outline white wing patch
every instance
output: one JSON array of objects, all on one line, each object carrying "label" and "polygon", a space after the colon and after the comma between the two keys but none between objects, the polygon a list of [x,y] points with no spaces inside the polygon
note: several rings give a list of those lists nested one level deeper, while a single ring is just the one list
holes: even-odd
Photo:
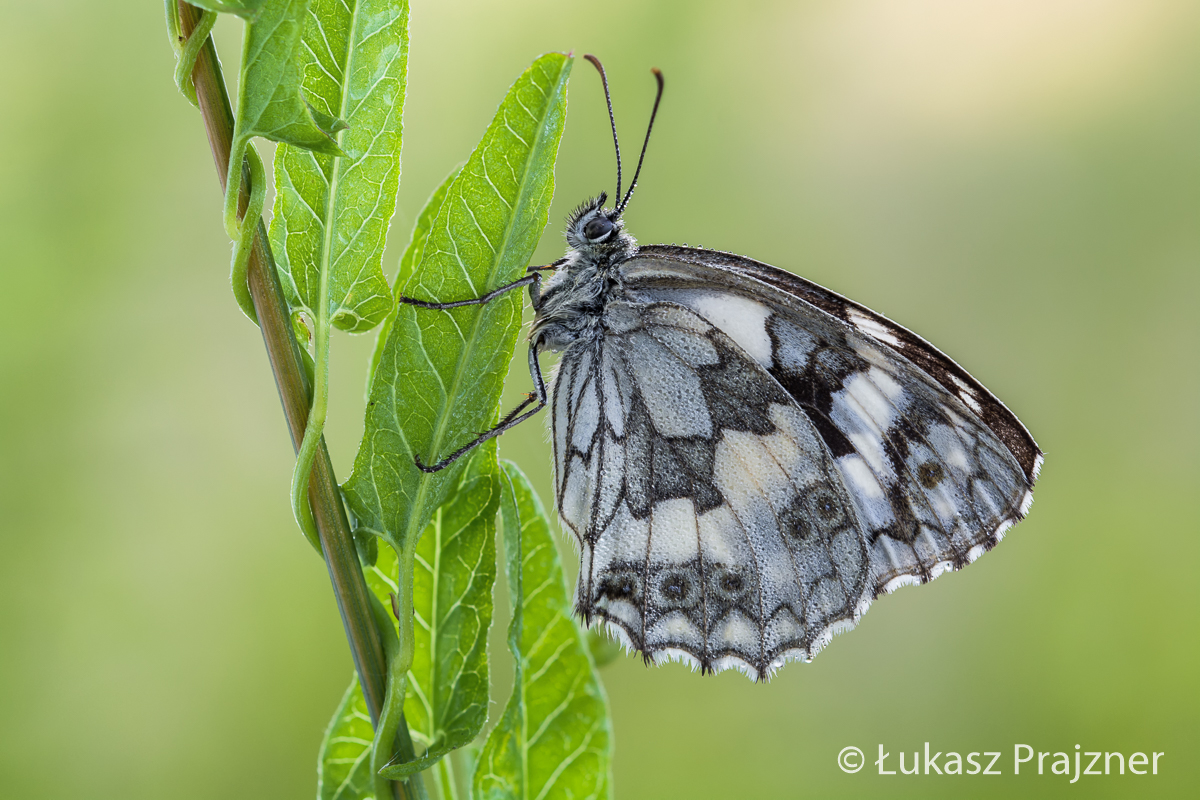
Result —
[{"label": "white wing patch", "polygon": [[653,337],[643,333],[631,333],[627,342],[627,348],[636,353],[636,358],[626,360],[655,427],[661,434],[671,437],[712,436],[712,425],[699,383],[699,377],[692,367]]},{"label": "white wing patch", "polygon": [[734,340],[743,350],[760,363],[769,364],[773,354],[772,344],[766,329],[765,323],[771,312],[769,308],[751,299],[733,294],[717,292],[693,291],[676,301],[693,309],[702,317]]},{"label": "white wing patch", "polygon": [[878,320],[851,309],[849,316],[851,323],[860,331],[876,339],[891,345],[897,345],[901,342],[896,334]]}]

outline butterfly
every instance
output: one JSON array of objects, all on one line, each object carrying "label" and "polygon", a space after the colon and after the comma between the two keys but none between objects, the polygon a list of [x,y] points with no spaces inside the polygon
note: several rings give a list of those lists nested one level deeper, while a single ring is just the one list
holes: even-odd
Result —
[{"label": "butterfly", "polygon": [[[581,563],[575,608],[589,626],[599,623],[649,662],[682,660],[707,673],[736,667],[753,679],[765,680],[790,659],[809,660],[838,632],[854,627],[877,596],[959,569],[996,545],[1010,526],[1027,516],[1043,456],[1032,436],[1004,405],[961,367],[917,335],[858,304],[785,271],[735,254],[673,245],[639,246],[621,220],[637,182],[664,86],[661,73],[645,141],[629,191],[622,197],[620,153],[606,75],[598,59],[589,55],[603,82],[617,156],[617,204],[609,209],[605,193],[581,205],[567,220],[567,257],[479,298],[438,304],[404,297],[401,301],[436,310],[482,303],[512,289],[528,286],[536,315],[530,335],[529,365],[535,391],[495,427],[433,465],[416,464],[429,473],[443,468],[475,447],[550,406],[557,512],[579,545]],[[539,370],[538,353],[546,348],[563,354],[549,392]],[[540,272],[555,270],[543,285]]]}]

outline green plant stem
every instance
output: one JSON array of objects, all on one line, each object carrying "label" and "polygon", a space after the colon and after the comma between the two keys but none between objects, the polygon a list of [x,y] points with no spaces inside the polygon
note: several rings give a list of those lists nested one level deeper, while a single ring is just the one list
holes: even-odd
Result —
[{"label": "green plant stem", "polygon": [[[386,686],[386,661],[381,638],[371,612],[370,598],[324,440],[319,441],[309,482],[310,506],[356,668],[373,724],[378,729],[385,702]],[[268,243],[262,219],[242,221],[256,230],[247,266],[247,282],[294,445],[299,448],[307,425],[311,388],[300,347],[294,337],[288,310]],[[228,171],[234,124],[233,112],[211,37],[206,39],[191,73],[214,161],[223,189]],[[177,5],[181,36],[188,37],[200,22],[203,11],[180,0]],[[407,760],[414,757],[411,740],[401,714],[397,721],[396,752]],[[393,782],[394,797],[404,800],[413,795],[407,788],[417,789],[415,796],[423,795],[420,775],[410,778],[410,787]],[[251,198],[246,188],[252,177],[243,163],[242,188],[238,200],[239,211],[243,214]],[[408,640],[411,649],[411,622]]]},{"label": "green plant stem", "polygon": [[451,760],[452,753],[440,760],[437,765],[436,781],[439,788],[441,800],[458,800],[458,795],[453,772],[454,772]]},{"label": "green plant stem", "polygon": [[[390,649],[389,676],[385,704],[372,748],[371,765],[377,784],[388,783],[378,773],[389,761],[392,753],[397,751],[393,736],[408,736],[407,727],[388,723],[398,719],[402,720],[408,674],[411,668],[415,649],[414,645],[413,570],[415,546],[398,551],[398,568],[396,602],[399,623],[398,640],[391,640]],[[414,797],[427,800],[428,796],[419,773],[408,779]],[[410,738],[407,743],[408,752],[414,751]]]},{"label": "green plant stem", "polygon": [[[311,541],[315,535],[319,539],[319,533],[316,529],[309,499],[309,486],[318,449],[324,445],[323,433],[328,407],[329,343],[330,328],[327,318],[327,303],[322,299],[322,312],[315,322],[315,346],[316,356],[312,373],[315,387],[312,393],[313,400],[309,417],[301,442],[297,449],[297,459],[294,467],[291,486],[291,496],[294,515],[303,532]],[[324,289],[327,277],[323,274],[321,281]]]}]

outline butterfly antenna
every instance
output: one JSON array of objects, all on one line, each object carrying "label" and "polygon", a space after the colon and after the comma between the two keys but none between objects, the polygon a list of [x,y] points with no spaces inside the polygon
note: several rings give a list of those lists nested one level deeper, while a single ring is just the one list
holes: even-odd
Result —
[{"label": "butterfly antenna", "polygon": [[661,71],[656,68],[651,68],[657,82],[657,92],[645,138],[635,173],[628,191],[616,209],[616,214],[620,215],[628,203],[635,189],[647,148],[652,129],[664,88],[664,79]]},{"label": "butterfly antenna", "polygon": [[617,176],[615,197],[619,200],[621,196],[622,166],[618,139],[610,93],[605,70],[597,57],[587,53],[584,58],[590,62],[598,71],[601,77],[614,141],[617,165]]}]

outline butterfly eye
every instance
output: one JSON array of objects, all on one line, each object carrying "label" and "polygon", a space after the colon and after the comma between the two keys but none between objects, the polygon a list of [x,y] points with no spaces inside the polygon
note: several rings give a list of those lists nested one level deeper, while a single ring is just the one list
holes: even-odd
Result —
[{"label": "butterfly eye", "polygon": [[583,232],[585,236],[589,241],[594,242],[602,241],[611,233],[614,227],[612,223],[607,217],[600,215],[593,218],[586,223],[583,228]]}]

